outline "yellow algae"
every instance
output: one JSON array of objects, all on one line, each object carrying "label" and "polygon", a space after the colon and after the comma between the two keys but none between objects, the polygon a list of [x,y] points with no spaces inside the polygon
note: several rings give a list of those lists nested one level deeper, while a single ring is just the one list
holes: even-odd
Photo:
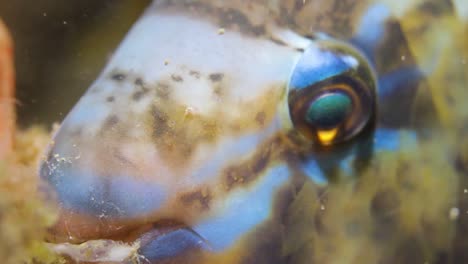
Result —
[{"label": "yellow algae", "polygon": [[408,41],[408,44],[420,67],[426,75],[428,79],[431,95],[436,107],[436,110],[444,126],[452,128],[459,127],[462,122],[461,117],[464,121],[468,116],[468,107],[466,103],[468,69],[467,65],[468,53],[468,41],[466,37],[468,33],[468,26],[450,10],[445,11],[437,16],[431,13],[427,9],[419,8],[407,13],[401,20],[402,28]]},{"label": "yellow algae", "polygon": [[37,192],[37,165],[41,154],[50,138],[48,134],[45,130],[38,127],[33,127],[23,131],[16,131],[15,146],[14,152],[5,160],[0,163],[0,258],[4,264],[31,263],[61,263],[61,259],[50,252],[43,243],[46,228],[54,222],[56,217],[55,211],[47,206],[42,202],[41,197]]},{"label": "yellow algae", "polygon": [[[401,245],[412,244],[417,245],[415,254],[421,254],[431,264],[436,252],[450,252],[451,242],[456,234],[453,222],[449,215],[450,211],[457,203],[458,176],[447,157],[448,145],[446,140],[442,139],[438,141],[430,141],[394,152],[383,152],[375,155],[370,164],[358,178],[340,177],[338,181],[324,190],[307,183],[301,190],[286,215],[292,230],[288,230],[284,253],[288,255],[292,253],[298,258],[295,263],[335,263],[406,263],[407,259],[399,259],[402,252],[406,252]],[[406,136],[404,131],[401,138]]]}]

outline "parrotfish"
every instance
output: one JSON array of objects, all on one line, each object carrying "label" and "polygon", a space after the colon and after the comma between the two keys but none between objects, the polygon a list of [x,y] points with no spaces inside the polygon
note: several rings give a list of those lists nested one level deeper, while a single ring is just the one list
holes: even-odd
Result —
[{"label": "parrotfish", "polygon": [[[112,56],[106,67],[67,116],[56,133],[45,160],[40,167],[40,176],[60,211],[59,219],[49,233],[48,241],[53,249],[77,262],[106,263],[355,263],[360,255],[365,263],[420,263],[437,259],[441,246],[425,243],[423,249],[415,248],[410,236],[400,235],[392,223],[400,221],[391,214],[401,204],[400,195],[385,187],[367,193],[363,176],[377,153],[393,152],[415,143],[424,133],[412,126],[415,99],[425,77],[413,58],[397,19],[384,4],[359,1],[159,1],[155,0],[136,23]],[[334,206],[329,194],[337,190],[359,193],[366,202],[355,208]],[[328,213],[341,211],[343,230],[327,229]],[[347,251],[347,235],[361,247]],[[353,212],[363,212],[362,220],[357,217]],[[326,242],[328,237],[333,237],[336,244]],[[388,247],[381,251],[365,250]]]}]

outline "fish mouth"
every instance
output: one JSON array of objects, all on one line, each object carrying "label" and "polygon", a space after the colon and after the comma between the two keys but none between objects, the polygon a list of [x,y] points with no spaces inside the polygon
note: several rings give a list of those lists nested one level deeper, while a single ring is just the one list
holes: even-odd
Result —
[{"label": "fish mouth", "polygon": [[212,250],[206,240],[188,225],[174,219],[163,219],[150,213],[160,210],[167,199],[168,195],[166,190],[156,183],[142,181],[127,175],[120,174],[104,175],[88,170],[83,170],[76,164],[57,155],[53,156],[40,167],[40,175],[46,187],[42,190],[53,195],[60,212],[58,221],[49,230],[47,246],[54,252],[71,259],[75,262],[98,263],[130,263],[136,260],[144,260],[150,263],[156,263],[170,259],[171,261],[179,259],[183,262],[187,259],[197,258]]},{"label": "fish mouth", "polygon": [[160,263],[168,260],[173,261],[183,261],[199,259],[212,250],[207,241],[190,228],[180,223],[170,220],[165,220],[145,227],[141,227],[137,230],[128,238],[124,240],[112,239],[96,239],[88,240],[79,244],[63,243],[46,243],[50,250],[63,256],[66,256],[78,263],[84,262],[89,263],[140,263],[141,260],[145,263]]}]

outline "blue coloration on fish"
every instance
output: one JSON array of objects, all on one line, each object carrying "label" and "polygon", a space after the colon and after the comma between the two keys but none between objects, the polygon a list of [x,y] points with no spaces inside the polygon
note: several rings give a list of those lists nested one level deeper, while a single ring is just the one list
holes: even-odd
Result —
[{"label": "blue coloration on fish", "polygon": [[[337,56],[330,51],[324,51],[317,47],[315,48],[308,48],[304,53],[299,62],[300,67],[296,67],[292,74],[291,81],[289,85],[297,89],[302,89],[312,84],[314,84],[347,71],[351,67],[353,67],[359,63],[346,55],[341,56]],[[312,70],[316,74],[309,74]]]},{"label": "blue coloration on fish", "polygon": [[240,191],[238,197],[231,203],[223,209],[224,213],[221,217],[202,221],[193,227],[196,232],[203,235],[206,240],[210,242],[215,251],[221,251],[233,245],[244,234],[255,228],[258,224],[263,222],[270,217],[270,208],[273,203],[274,193],[288,180],[290,173],[285,165],[278,165],[280,166],[270,168],[265,174],[264,178],[259,186],[249,192]]},{"label": "blue coloration on fish", "polygon": [[387,20],[391,17],[390,10],[385,5],[381,4],[376,4],[371,6],[363,16],[359,25],[357,31],[354,36],[350,41],[359,47],[361,47],[362,51],[366,54],[373,64],[375,62],[373,56],[376,47],[378,43],[382,41],[385,36],[385,24]]},{"label": "blue coloration on fish", "polygon": [[[402,148],[401,134],[405,133],[407,142],[416,142],[419,136],[406,125],[407,116],[394,116],[393,106],[385,103],[405,86],[404,93],[415,95],[421,77],[415,65],[403,65],[389,70],[377,67],[382,56],[377,53],[389,31],[390,11],[381,4],[368,6],[367,11],[358,13],[361,18],[353,28],[354,36],[333,36],[332,32],[313,32],[317,38],[304,37],[287,19],[288,13],[298,14],[311,6],[275,6],[253,1],[248,5],[240,1],[200,1],[155,1],[129,33],[101,74],[63,122],[51,146],[47,160],[41,165],[40,176],[56,194],[61,213],[59,221],[51,230],[55,243],[75,242],[79,243],[111,238],[139,245],[141,257],[152,263],[192,262],[199,263],[297,263],[293,260],[304,256],[308,243],[315,240],[314,233],[305,227],[313,226],[321,233],[319,220],[293,216],[315,210],[323,192],[337,181],[336,175],[344,175],[349,180],[358,182],[360,174],[376,153],[396,151]],[[320,120],[312,124],[306,119],[307,110],[324,96],[336,93],[352,103],[343,107],[352,111],[339,116],[342,120],[334,127],[321,127]],[[414,96],[409,96],[398,112],[410,111]],[[303,200],[305,191],[311,198],[298,209],[296,204]],[[304,232],[288,232],[298,226],[304,227]],[[291,246],[289,235],[297,239],[297,246]],[[333,107],[342,107],[339,103],[318,110],[326,111]],[[126,263],[133,256],[122,256],[122,263]],[[113,252],[111,247],[96,251]]]}]

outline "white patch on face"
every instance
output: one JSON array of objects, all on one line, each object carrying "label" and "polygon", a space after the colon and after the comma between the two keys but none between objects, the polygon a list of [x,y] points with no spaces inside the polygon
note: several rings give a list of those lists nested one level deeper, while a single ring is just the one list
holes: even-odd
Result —
[{"label": "white patch on face", "polygon": [[[291,49],[277,45],[265,39],[244,36],[239,33],[227,30],[223,35],[218,35],[218,28],[211,22],[182,15],[167,15],[156,12],[149,13],[138,22],[118,50],[104,71],[104,76],[116,68],[136,73],[147,83],[154,83],[166,79],[175,74],[180,75],[184,81],[171,83],[170,88],[175,100],[202,115],[210,113],[219,106],[219,102],[213,96],[213,82],[207,77],[211,74],[223,74],[222,85],[227,94],[222,103],[227,105],[250,100],[266,92],[271,84],[285,82],[288,78],[289,73],[297,53]],[[202,76],[198,80],[187,75],[190,70],[200,72]],[[231,109],[236,112],[240,109]]]},{"label": "white patch on face", "polygon": [[[199,17],[191,17],[184,14],[165,14],[164,11],[150,10],[135,25],[118,49],[100,76],[91,87],[98,88],[98,92],[88,91],[73,110],[67,120],[67,125],[71,127],[80,127],[90,136],[95,135],[108,117],[112,114],[123,120],[132,119],[141,124],[145,121],[138,119],[154,101],[154,90],[137,101],[131,99],[133,94],[139,87],[133,83],[135,78],[141,78],[146,85],[153,86],[162,81],[169,82],[170,99],[187,107],[187,111],[199,115],[209,115],[221,111],[227,119],[240,117],[244,109],[239,109],[239,104],[257,98],[279,83],[286,83],[295,62],[300,54],[290,47],[278,45],[265,38],[243,35],[239,32],[227,29],[221,36],[218,32],[219,28],[212,22]],[[307,41],[284,30],[276,29],[290,42],[300,46],[307,45]],[[121,82],[117,82],[109,78],[117,70],[125,74],[127,79]],[[217,84],[208,77],[212,74],[221,74],[221,80]],[[115,98],[115,104],[104,104],[105,98],[111,96]],[[170,77],[175,75],[181,77],[182,82],[172,82]],[[214,92],[215,85],[220,88],[223,95],[218,97]],[[191,70],[200,73],[200,77],[196,78],[190,74]],[[127,133],[134,133],[130,129]]]},{"label": "white patch on face", "polygon": [[96,136],[97,131],[101,128],[106,119],[109,115],[111,111],[108,106],[102,103],[100,97],[82,97],[79,102],[72,110],[66,118],[66,124],[70,124],[71,129],[76,128],[84,128],[84,136],[88,136],[91,137]]},{"label": "white patch on face", "polygon": [[291,47],[297,49],[306,49],[312,42],[313,41],[300,35],[295,32],[288,29],[276,27],[272,26],[272,36],[277,39],[282,41]]},{"label": "white patch on face", "polygon": [[352,67],[356,69],[359,65],[359,61],[354,57],[352,56],[348,56],[346,55],[341,57],[343,61]]}]

